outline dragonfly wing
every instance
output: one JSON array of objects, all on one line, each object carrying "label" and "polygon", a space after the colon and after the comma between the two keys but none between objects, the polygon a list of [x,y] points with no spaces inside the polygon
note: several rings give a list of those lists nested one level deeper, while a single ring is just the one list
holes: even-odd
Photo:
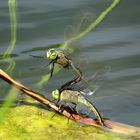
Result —
[{"label": "dragonfly wing", "polygon": [[97,85],[93,88],[95,89],[90,90],[92,89],[87,88],[79,92],[82,94],[85,95],[92,95],[96,93],[96,92],[99,88],[99,86]]},{"label": "dragonfly wing", "polygon": [[[29,68],[31,70],[41,69],[45,69],[46,67],[51,66],[49,65],[53,62],[51,61],[47,62],[49,61],[46,62],[49,64],[45,64],[40,66],[41,65]],[[45,56],[41,56],[29,55],[30,56],[35,58],[39,58],[39,59],[47,61],[43,58],[45,58]]]},{"label": "dragonfly wing", "polygon": [[78,87],[74,86],[76,87],[74,87],[75,89],[80,91],[83,95],[91,95],[95,94],[98,89],[100,88],[101,84],[105,78],[108,73],[109,73],[111,69],[110,66],[106,66],[106,67],[98,71],[86,81],[89,83],[89,86],[83,82],[82,81]]},{"label": "dragonfly wing", "polygon": [[50,65],[50,78],[48,79],[51,79],[53,74],[54,68],[54,62],[51,62]]},{"label": "dragonfly wing", "polygon": [[70,25],[68,25],[65,29],[64,33],[64,37],[65,41],[69,40],[70,39],[76,35],[75,29],[74,26]]},{"label": "dragonfly wing", "polygon": [[90,109],[88,107],[81,103],[79,103],[76,105],[76,109],[77,113],[85,117],[88,117],[90,113]]},{"label": "dragonfly wing", "polygon": [[80,18],[79,20],[78,18],[78,23],[76,27],[75,27],[71,25],[67,26],[67,28],[66,28],[64,33],[65,43],[68,45],[64,48],[71,52],[73,52],[74,48],[75,47],[80,45],[76,45],[78,41],[79,37],[77,37],[89,27],[93,21],[93,12],[84,11],[84,13],[81,13]]}]

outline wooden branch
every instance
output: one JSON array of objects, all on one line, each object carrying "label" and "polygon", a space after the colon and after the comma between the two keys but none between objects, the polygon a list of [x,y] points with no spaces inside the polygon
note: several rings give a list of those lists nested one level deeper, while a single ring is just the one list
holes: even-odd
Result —
[{"label": "wooden branch", "polygon": [[86,124],[91,125],[108,130],[114,132],[116,132],[132,136],[136,137],[140,137],[140,128],[135,127],[128,125],[127,125],[120,123],[115,122],[108,120],[104,120],[104,125],[105,123],[106,127],[101,126],[98,122],[98,121],[91,118],[86,118],[81,116],[77,114],[72,113],[67,110],[63,109],[59,109],[57,105],[56,105],[52,102],[46,98],[42,96],[38,93],[34,91],[33,91],[27,87],[16,81],[1,69],[0,70],[0,78],[7,82],[11,85],[17,88],[21,91],[43,104],[46,105],[51,108],[65,116],[72,120]]}]

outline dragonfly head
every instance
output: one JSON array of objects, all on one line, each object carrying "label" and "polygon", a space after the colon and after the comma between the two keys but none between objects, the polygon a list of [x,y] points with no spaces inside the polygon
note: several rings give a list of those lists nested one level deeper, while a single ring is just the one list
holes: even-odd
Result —
[{"label": "dragonfly head", "polygon": [[52,48],[53,49],[49,49],[46,53],[47,58],[51,60],[55,60],[57,58],[58,54],[57,50]]},{"label": "dragonfly head", "polygon": [[52,93],[52,97],[55,99],[59,99],[60,97],[60,93],[58,89],[55,89]]}]

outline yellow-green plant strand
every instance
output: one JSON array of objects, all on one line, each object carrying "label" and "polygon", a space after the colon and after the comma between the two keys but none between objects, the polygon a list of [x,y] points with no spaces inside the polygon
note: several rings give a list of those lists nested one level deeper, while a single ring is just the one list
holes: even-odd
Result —
[{"label": "yellow-green plant strand", "polygon": [[2,123],[7,115],[10,111],[10,107],[13,103],[15,100],[17,96],[17,89],[16,88],[12,88],[9,93],[7,97],[6,98],[4,103],[0,109],[0,123]]},{"label": "yellow-green plant strand", "polygon": [[15,46],[16,40],[16,30],[17,26],[16,19],[16,0],[10,0],[8,1],[9,9],[10,22],[11,34],[11,40],[7,49],[4,55],[3,54],[3,58],[5,58],[9,57],[9,55],[13,50]]},{"label": "yellow-green plant strand", "polygon": [[120,0],[114,0],[112,4],[105,10],[101,13],[97,19],[92,23],[83,31],[76,36],[75,36],[72,38],[64,42],[60,47],[63,49],[67,49],[70,43],[75,41],[83,37],[95,28],[108,14],[119,4]]},{"label": "yellow-green plant strand", "polygon": [[[16,0],[10,0],[8,1],[9,11],[10,22],[11,36],[10,42],[8,46],[8,47],[3,56],[3,58],[9,58],[11,53],[12,53],[12,52],[14,48],[16,43],[17,33],[15,32],[17,32],[16,28],[17,30],[17,26],[16,11],[16,7],[17,3],[16,5]],[[14,64],[12,59],[12,61],[10,60],[8,60],[9,66],[8,65],[8,70],[12,71],[14,69],[15,65],[15,62]],[[11,66],[12,65],[14,66]]]},{"label": "yellow-green plant strand", "polygon": [[14,60],[10,59],[11,60],[8,60],[9,65],[7,69],[11,74],[12,72],[12,71],[16,65],[16,62]]},{"label": "yellow-green plant strand", "polygon": [[[94,29],[95,29],[95,28],[108,14],[119,4],[120,0],[114,0],[110,6],[102,12],[94,22],[89,25],[86,29],[82,31],[78,34],[67,40],[62,44],[61,44],[59,48],[61,48],[63,50],[67,50],[73,52],[73,50],[69,50],[69,46],[72,42],[76,41],[81,38],[83,37]],[[44,76],[43,76],[41,81],[37,84],[39,88],[40,87],[41,87],[43,83],[47,82],[49,79],[48,77],[50,76],[46,75]],[[59,70],[59,69],[55,72],[56,74]],[[84,19],[81,20],[81,21],[82,22]],[[83,18],[85,18],[84,16]],[[80,24],[82,24],[81,22]]]}]

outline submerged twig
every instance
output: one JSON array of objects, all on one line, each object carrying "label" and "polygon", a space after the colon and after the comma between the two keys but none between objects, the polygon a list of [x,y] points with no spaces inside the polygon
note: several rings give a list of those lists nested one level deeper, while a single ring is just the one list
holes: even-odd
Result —
[{"label": "submerged twig", "polygon": [[55,104],[46,98],[42,96],[38,93],[32,90],[27,87],[16,81],[1,69],[0,70],[0,78],[6,81],[7,82],[11,85],[17,88],[21,91],[43,104],[46,105],[51,108],[63,115],[74,121],[79,122],[86,124],[91,125],[98,127],[103,128],[110,131],[114,132],[118,132],[124,134],[130,135],[131,136],[140,137],[140,128],[135,127],[119,123],[108,120],[104,120],[104,123],[106,127],[101,126],[98,122],[98,121],[91,118],[87,118],[83,117],[78,114],[76,114],[63,108],[61,109]]}]

